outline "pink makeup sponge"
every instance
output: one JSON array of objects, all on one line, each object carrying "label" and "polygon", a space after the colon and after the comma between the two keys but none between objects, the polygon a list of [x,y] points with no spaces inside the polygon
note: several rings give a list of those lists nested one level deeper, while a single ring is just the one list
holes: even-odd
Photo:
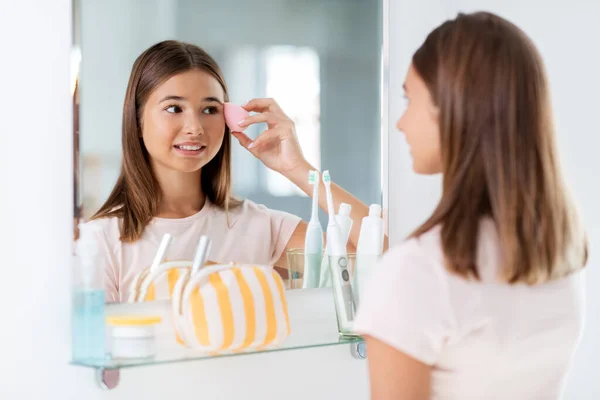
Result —
[{"label": "pink makeup sponge", "polygon": [[239,122],[250,116],[249,112],[240,106],[232,103],[224,103],[224,112],[225,122],[232,132],[243,132],[246,128],[239,127],[238,122]]}]

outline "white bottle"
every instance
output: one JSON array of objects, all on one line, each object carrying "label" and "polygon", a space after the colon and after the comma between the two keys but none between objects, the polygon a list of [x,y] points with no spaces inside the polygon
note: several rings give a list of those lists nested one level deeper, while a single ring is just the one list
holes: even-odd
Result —
[{"label": "white bottle", "polygon": [[369,215],[363,218],[361,226],[357,248],[356,264],[354,270],[353,288],[356,305],[359,306],[364,287],[373,266],[377,263],[383,252],[384,234],[384,222],[381,216],[381,206],[377,204],[372,204],[369,208]]},{"label": "white bottle", "polygon": [[352,229],[353,221],[350,217],[351,210],[352,208],[350,204],[345,203],[341,203],[338,210],[338,213],[335,218],[337,223],[340,227],[341,232],[344,239],[344,244],[345,242],[347,246],[351,229]]}]

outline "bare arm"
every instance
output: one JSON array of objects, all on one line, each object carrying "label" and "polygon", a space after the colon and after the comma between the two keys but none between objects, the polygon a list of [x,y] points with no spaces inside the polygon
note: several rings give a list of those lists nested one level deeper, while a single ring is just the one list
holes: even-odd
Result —
[{"label": "bare arm", "polygon": [[[347,248],[348,252],[355,252],[358,242],[360,231],[361,221],[369,212],[369,207],[338,185],[332,182],[331,187],[335,210],[339,209],[340,203],[346,203],[351,205],[351,212],[350,217],[354,222],[352,225]],[[286,174],[286,177],[308,195],[312,197],[313,187],[308,182],[309,171],[317,169],[306,162],[299,167]],[[304,248],[305,242],[305,237],[308,224],[301,220],[287,244],[285,249]],[[327,213],[328,209],[324,183],[320,179],[319,198],[319,206]],[[288,267],[285,251],[281,258],[276,262],[276,266],[283,268]],[[384,253],[388,248],[388,237],[384,234]]]},{"label": "bare arm", "polygon": [[[305,238],[308,224],[304,221],[301,220],[288,241],[285,250],[279,259],[274,265],[280,268],[286,269],[288,268],[287,257],[287,250],[292,249],[303,249],[305,244]],[[296,272],[304,273],[303,268],[295,269]]]},{"label": "bare arm", "polygon": [[[266,123],[268,129],[260,134],[254,141],[242,132],[232,132],[233,136],[238,139],[239,143],[262,162],[265,166],[283,175],[309,196],[312,196],[312,187],[308,182],[309,171],[316,169],[305,160],[299,142],[296,136],[294,123],[273,99],[253,99],[243,106],[246,110],[260,113],[248,117],[237,124],[243,128],[258,123]],[[340,203],[347,203],[352,207],[350,217],[354,222],[349,237],[349,250],[354,251],[357,246],[362,218],[368,215],[369,207],[339,186],[332,182],[331,186],[332,196],[334,200],[334,209],[338,211]],[[306,231],[306,222],[301,222],[287,244],[286,249],[304,247],[304,238]],[[328,210],[324,183],[319,179],[319,206],[328,213]],[[287,264],[283,255],[276,264],[279,267],[283,267]],[[384,235],[384,252],[388,247],[388,237]]]},{"label": "bare arm", "polygon": [[[369,211],[369,207],[341,187],[336,184],[332,181],[331,186],[332,195],[334,202],[334,208],[338,211],[340,203],[346,203],[352,206],[350,217],[354,222],[350,233],[349,242],[349,250],[354,251],[357,245],[360,232],[360,223],[364,217],[368,215]],[[309,171],[317,169],[306,162],[286,174],[286,177],[308,195],[312,197],[313,188],[308,182]],[[319,206],[326,212],[328,211],[325,188],[322,180],[320,180],[319,197]],[[384,237],[384,252],[388,247],[388,239],[386,234]],[[304,242],[301,242],[300,248],[304,247]]]},{"label": "bare arm", "polygon": [[369,374],[372,400],[428,400],[430,396],[430,390],[431,368],[427,365],[388,345],[367,335],[366,340],[368,351]]}]

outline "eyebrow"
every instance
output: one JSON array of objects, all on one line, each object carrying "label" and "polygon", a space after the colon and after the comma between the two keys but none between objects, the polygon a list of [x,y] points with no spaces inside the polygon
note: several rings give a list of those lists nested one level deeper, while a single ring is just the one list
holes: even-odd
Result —
[{"label": "eyebrow", "polygon": [[[187,98],[180,96],[173,95],[169,95],[160,100],[161,103],[167,101],[173,100],[180,101],[187,101]],[[211,97],[206,97],[201,101],[208,102],[216,102],[223,105],[223,101],[215,97],[209,96]]]}]

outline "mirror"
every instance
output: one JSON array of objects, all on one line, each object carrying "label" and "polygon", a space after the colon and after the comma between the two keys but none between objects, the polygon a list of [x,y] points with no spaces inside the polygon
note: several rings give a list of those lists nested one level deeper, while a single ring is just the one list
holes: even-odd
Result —
[{"label": "mirror", "polygon": [[[272,98],[295,125],[295,132],[305,158],[317,171],[330,170],[332,181],[366,205],[382,203],[382,114],[381,109],[382,5],[380,0],[334,0],[324,1],[262,0],[251,2],[228,0],[210,3],[191,0],[169,0],[150,2],[139,0],[81,1],[75,1],[74,14],[73,80],[75,149],[76,221],[89,221],[106,202],[119,177],[124,152],[121,141],[124,103],[128,83],[134,62],[150,46],[167,39],[191,43],[204,49],[218,63],[227,86],[231,103],[241,105],[252,99]],[[252,246],[266,246],[271,253],[279,251],[275,258],[286,260],[285,254],[290,248],[277,242],[289,238],[294,230],[289,215],[308,221],[311,215],[311,198],[281,173],[269,168],[231,135],[231,190],[236,199],[251,201],[257,211],[272,210],[266,225],[265,239],[255,240],[243,239]],[[111,269],[105,275],[114,292],[108,301],[125,302],[130,294],[128,290],[135,275],[152,261],[161,238],[145,238],[152,246],[144,247],[145,257],[131,257],[126,254],[136,243],[108,242]],[[265,264],[274,261],[267,257],[231,250],[245,245],[226,229],[216,229],[213,222],[195,232],[209,235],[212,241],[210,261],[217,263],[239,262]],[[191,259],[198,237],[178,231],[171,225],[174,243],[165,257],[170,260]],[[276,268],[288,289],[302,288],[303,266],[291,268],[292,262],[284,262]],[[268,128],[265,123],[251,125],[245,132],[253,140]],[[327,213],[320,209],[319,216],[324,231],[327,223]],[[250,231],[264,232],[255,226],[247,226]],[[180,248],[188,248],[186,254],[177,254]],[[108,235],[119,235],[118,229]]]},{"label": "mirror", "polygon": [[[93,268],[87,268],[81,255],[74,282],[73,319],[73,362],[104,369],[208,357],[217,354],[201,346],[203,332],[222,336],[219,349],[241,349],[255,338],[259,350],[280,350],[356,342],[359,338],[341,336],[339,311],[337,331],[331,290],[317,289],[332,285],[323,275],[310,285],[302,253],[313,206],[309,172],[329,170],[336,213],[352,204],[350,216],[341,222],[349,238],[346,261],[351,269],[361,223],[371,204],[385,205],[387,167],[382,160],[387,134],[383,27],[385,0],[274,0],[205,2],[192,0],[105,0],[74,0],[72,79],[74,134],[75,236],[79,243],[92,243]],[[201,304],[185,297],[179,282],[205,282],[184,279],[203,236],[209,239],[199,271],[211,271],[204,264],[235,265],[236,281],[219,274],[203,302],[219,303],[221,318],[206,314],[207,328],[199,329],[195,321],[183,323],[182,318],[198,318],[198,310],[186,314],[185,307]],[[115,355],[132,347],[118,348],[117,326],[125,336],[144,330],[142,341],[148,341],[147,328],[129,330],[128,324],[148,325],[158,323],[159,348],[140,358],[126,353],[122,361]],[[243,105],[252,117],[265,118],[239,134],[226,129],[225,103]],[[226,332],[225,325],[212,332],[211,321],[239,323],[236,301],[246,307],[261,294],[272,300],[257,301],[245,314],[253,313],[258,331],[250,335],[249,327]],[[223,304],[216,288],[243,282],[249,283]],[[160,281],[147,280],[155,271],[151,266],[172,266]],[[317,254],[320,271],[327,271],[328,257]],[[103,332],[112,330],[111,350],[106,351]],[[321,209],[317,214],[325,231],[329,214]],[[325,186],[320,183],[320,206],[326,210]],[[174,334],[173,321],[186,347],[179,346]],[[252,150],[249,144],[261,137],[267,141]],[[228,142],[231,161],[225,162]],[[166,251],[157,258],[162,242]],[[188,61],[194,68],[180,67]],[[224,172],[230,167],[230,181]]]}]

